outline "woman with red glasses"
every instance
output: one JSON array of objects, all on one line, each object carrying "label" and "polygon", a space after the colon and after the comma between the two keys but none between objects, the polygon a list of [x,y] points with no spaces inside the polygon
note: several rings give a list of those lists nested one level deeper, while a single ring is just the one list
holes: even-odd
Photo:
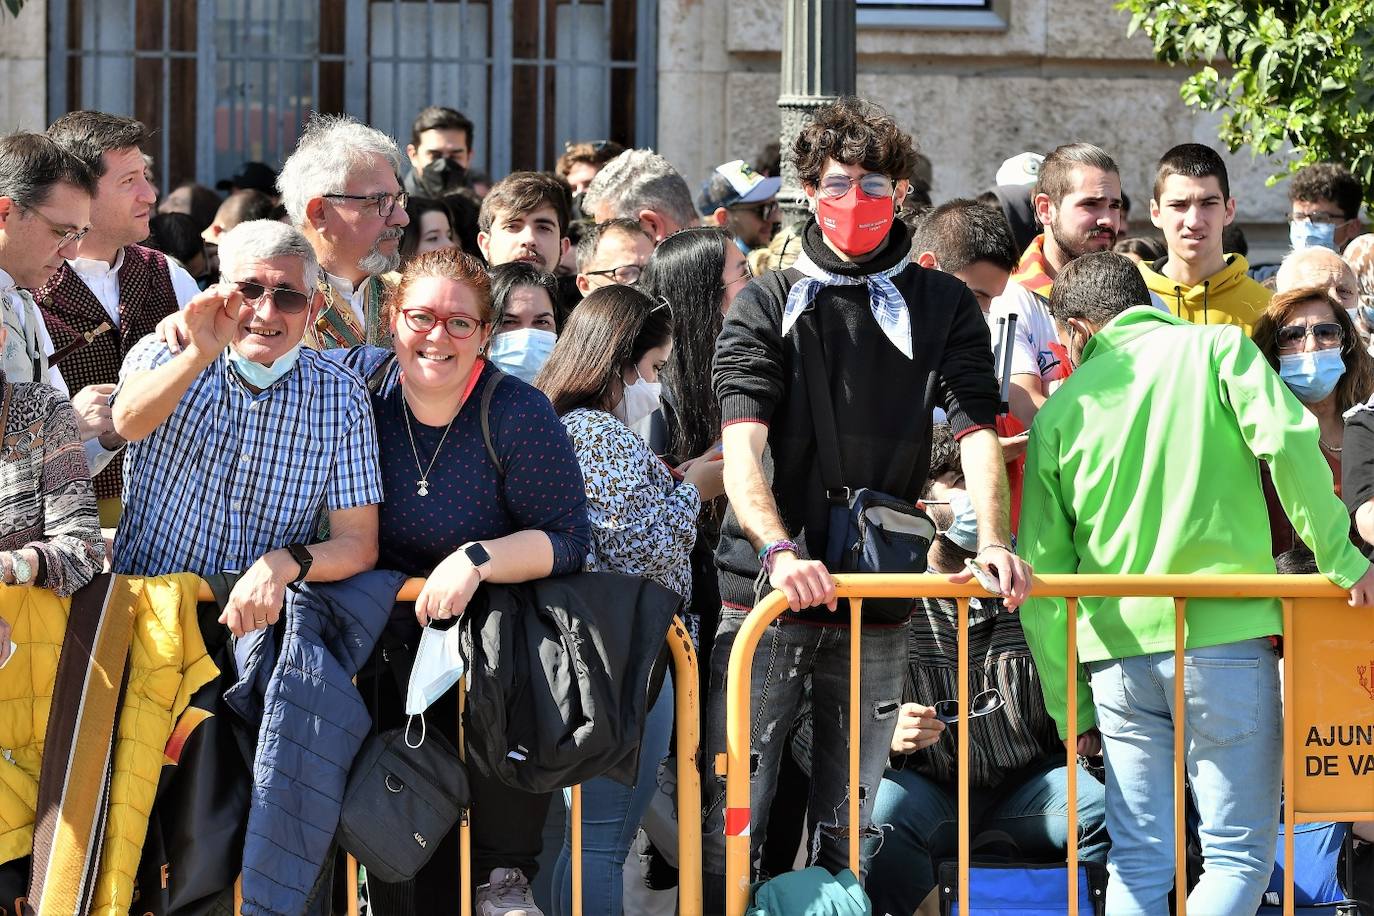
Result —
[{"label": "woman with red glasses", "polygon": [[[1374,360],[1367,353],[1345,308],[1323,287],[1299,287],[1276,295],[1254,325],[1253,340],[1271,365],[1319,425],[1321,453],[1331,467],[1337,494],[1341,495],[1344,413],[1374,393]],[[1266,467],[1263,482],[1270,517],[1274,557],[1302,546],[1279,502]]]},{"label": "woman with red glasses", "polygon": [[[461,615],[481,582],[516,583],[580,570],[588,553],[590,541],[584,485],[577,458],[562,424],[545,396],[516,377],[502,376],[491,394],[489,409],[491,445],[500,468],[489,455],[480,420],[482,395],[497,370],[483,357],[493,329],[490,283],[480,261],[455,249],[423,253],[408,263],[388,299],[385,312],[396,350],[361,346],[339,356],[370,381],[386,499],[380,509],[378,566],[428,578],[411,617],[394,617],[381,644],[416,646],[422,626]],[[541,846],[541,831],[551,796],[519,792],[469,767],[474,873],[479,884],[474,910],[481,913],[536,912],[528,887]],[[408,887],[369,882],[376,913],[452,913],[459,898],[458,844],[456,827]],[[378,694],[374,714],[379,730],[405,724],[403,688],[387,673],[359,687],[365,697]],[[454,738],[457,700],[452,688],[430,706],[426,724]]]}]

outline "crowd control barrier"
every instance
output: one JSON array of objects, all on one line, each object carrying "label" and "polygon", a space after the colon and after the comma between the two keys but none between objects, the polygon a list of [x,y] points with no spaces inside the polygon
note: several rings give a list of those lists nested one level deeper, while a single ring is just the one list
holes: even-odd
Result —
[{"label": "crowd control barrier", "polygon": [[[1282,600],[1284,627],[1283,815],[1285,823],[1374,820],[1374,745],[1340,746],[1339,735],[1374,735],[1374,608],[1349,608],[1348,594],[1320,576],[1063,575],[1035,577],[1031,595],[1066,599],[1069,620],[1077,620],[1077,600],[1084,597],[1161,597],[1175,600],[1175,671],[1183,671],[1185,607],[1190,599],[1270,597]],[[726,685],[726,870],[727,916],[744,916],[748,902],[750,874],[750,672],[756,647],[769,624],[788,611],[784,596],[775,590],[746,619],[732,646]],[[838,596],[849,599],[850,625],[858,632],[864,598],[950,598],[958,600],[958,681],[961,700],[969,684],[968,599],[987,595],[976,583],[953,585],[943,576],[926,575],[837,574]],[[957,735],[958,775],[958,898],[962,912],[968,912],[970,855],[968,705],[960,701]],[[1184,813],[1184,720],[1175,721],[1173,798],[1175,817],[1177,916],[1186,913],[1186,837]],[[1066,751],[1070,819],[1068,827],[1068,913],[1078,913],[1078,836],[1076,751],[1071,742]],[[849,723],[849,868],[859,874],[859,717],[850,715]],[[1078,659],[1076,626],[1067,627],[1067,710],[1076,709]],[[861,639],[850,639],[850,708],[858,706]],[[1285,869],[1284,915],[1294,914],[1294,869]],[[1184,710],[1184,677],[1175,677],[1175,709]],[[1293,862],[1293,829],[1284,830],[1285,861]]]},{"label": "crowd control barrier", "polygon": [[[668,633],[668,645],[673,658],[676,725],[679,882],[678,913],[682,916],[701,916],[701,799],[698,763],[700,736],[698,705],[698,664],[690,636],[680,618],[675,617]],[[580,787],[574,786],[571,791],[572,903],[574,916],[582,916],[581,807]],[[471,842],[469,812],[464,810],[460,820],[461,916],[472,916]],[[348,890],[347,913],[351,916],[359,916],[358,863],[348,855],[346,879]],[[462,719],[465,697],[461,679],[458,684],[458,748],[461,758],[466,759]],[[397,601],[415,601],[424,583],[424,579],[411,579],[406,582],[397,597]],[[202,583],[199,600],[214,601],[208,586]],[[241,912],[241,895],[235,887],[235,916]]]}]

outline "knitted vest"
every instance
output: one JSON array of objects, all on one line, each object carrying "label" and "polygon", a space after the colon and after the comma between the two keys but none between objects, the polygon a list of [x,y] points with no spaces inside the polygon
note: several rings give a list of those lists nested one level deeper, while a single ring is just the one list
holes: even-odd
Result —
[{"label": "knitted vest", "polygon": [[[62,359],[58,367],[72,394],[91,384],[115,384],[125,356],[140,339],[154,331],[159,321],[179,308],[164,254],[141,246],[126,246],[119,274],[120,303],[120,327],[108,330]],[[76,272],[66,262],[35,295],[57,352],[109,319],[104,307]],[[98,499],[121,497],[123,453],[119,455],[93,480]]]}]

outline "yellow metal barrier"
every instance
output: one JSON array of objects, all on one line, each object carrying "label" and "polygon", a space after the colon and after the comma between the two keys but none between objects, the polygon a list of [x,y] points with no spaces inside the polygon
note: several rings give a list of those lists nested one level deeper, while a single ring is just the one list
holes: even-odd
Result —
[{"label": "yellow metal barrier", "polygon": [[[1346,773],[1334,756],[1305,754],[1304,774],[1295,768],[1300,745],[1295,722],[1304,717],[1322,716],[1333,723],[1348,712],[1353,727],[1362,727],[1362,716],[1374,727],[1374,609],[1346,607],[1347,593],[1320,576],[1047,576],[1034,579],[1033,596],[1066,599],[1069,621],[1076,621],[1079,597],[1159,597],[1176,601],[1175,672],[1183,672],[1186,601],[1196,598],[1281,598],[1284,615],[1284,829],[1285,861],[1293,862],[1293,826],[1303,822],[1374,820],[1374,754],[1365,762],[1352,756]],[[726,903],[728,916],[743,916],[748,903],[750,872],[750,674],[755,650],[768,625],[788,611],[784,597],[775,590],[748,617],[733,642],[726,683]],[[859,634],[864,598],[952,598],[958,601],[958,696],[967,690],[969,667],[967,633],[970,598],[988,595],[975,583],[954,585],[941,575],[836,575],[839,597],[850,599],[850,626]],[[970,856],[968,706],[960,701],[957,737],[959,896],[962,912],[968,912]],[[1184,817],[1184,719],[1175,721],[1174,780],[1177,915],[1185,916],[1187,895]],[[1069,807],[1068,879],[1069,913],[1078,913],[1078,845],[1076,748],[1071,740],[1066,748]],[[849,718],[849,867],[859,874],[858,783],[859,716]],[[1067,711],[1076,710],[1078,660],[1076,626],[1067,627]],[[850,706],[858,707],[861,638],[850,639]],[[1284,914],[1293,916],[1293,870],[1285,869]],[[1175,710],[1184,710],[1184,676],[1175,676]],[[1299,680],[1305,684],[1302,696],[1294,689]]]},{"label": "yellow metal barrier", "polygon": [[[679,882],[678,913],[682,916],[702,916],[701,870],[701,809],[700,776],[698,765],[700,734],[698,707],[698,663],[690,637],[681,620],[675,617],[668,633],[668,645],[673,658],[676,725]],[[574,916],[582,916],[581,809],[580,787],[573,786],[571,812],[573,907]],[[465,809],[460,816],[460,874],[462,889],[460,908],[461,916],[472,916],[471,838],[469,813]],[[348,916],[357,916],[359,907],[356,859],[347,856]],[[424,583],[424,579],[409,579],[397,595],[397,601],[415,601]],[[462,720],[465,699],[460,680],[458,691],[458,747],[461,759],[466,759]],[[199,599],[203,601],[215,600],[207,585],[202,584]],[[236,883],[235,896],[235,915],[241,911],[241,895]]]}]

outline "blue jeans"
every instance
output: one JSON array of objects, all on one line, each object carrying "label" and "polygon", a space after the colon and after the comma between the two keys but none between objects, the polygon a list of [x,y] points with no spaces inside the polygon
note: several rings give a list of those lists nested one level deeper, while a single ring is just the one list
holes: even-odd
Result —
[{"label": "blue jeans", "polygon": [[[656,701],[646,717],[640,752],[636,785],[632,788],[607,777],[595,778],[581,785],[582,831],[583,913],[619,916],[622,911],[623,878],[622,869],[632,841],[656,790],[659,764],[667,754],[674,721],[674,693],[669,673]],[[569,916],[572,912],[571,829],[570,818],[565,818],[563,848],[554,867],[551,884],[552,916]],[[564,790],[564,800],[570,812],[571,791]]]},{"label": "blue jeans", "polygon": [[[797,713],[806,674],[812,677],[813,734],[808,822],[815,828],[810,860],[834,872],[848,867],[849,627],[811,625],[782,618],[770,625],[756,648],[751,679],[751,868],[755,869],[767,828],[767,815],[775,793],[780,760],[788,744],[786,738]],[[863,627],[861,648],[859,782],[861,835],[875,834],[870,825],[873,796],[886,765],[907,670],[907,627],[903,626]],[[704,782],[705,814],[703,845],[704,872],[717,878],[725,872],[725,780],[714,775],[715,754],[725,752],[725,684],[730,652],[746,614],[725,608],[712,650],[706,765],[712,776]],[[720,901],[706,900],[707,913]],[[709,882],[712,889],[724,883]]]},{"label": "blue jeans", "polygon": [[[1198,831],[1205,873],[1186,901],[1189,916],[1232,916],[1256,912],[1274,865],[1280,801],[1282,714],[1276,654],[1268,638],[1188,650],[1185,657],[1186,774],[1199,819]],[[1155,916],[1168,913],[1167,897],[1174,884],[1173,742],[1174,738],[1174,655],[1170,652],[1088,663],[1087,667],[1103,741],[1107,775],[1107,825],[1113,844],[1108,858],[1109,884],[1106,908],[1109,916]]]},{"label": "blue jeans", "polygon": [[[938,862],[958,858],[957,786],[940,784],[912,770],[889,770],[883,777],[874,805],[873,821],[884,837],[871,859],[866,888],[876,913],[912,914],[936,885]],[[1067,854],[1068,799],[1066,766],[1047,764],[1011,776],[995,787],[973,787],[970,799],[973,853],[984,851],[1021,863],[1063,862]],[[1078,776],[1079,860],[1105,864],[1109,842],[1105,826],[1105,790],[1093,777],[1080,769]]]}]

